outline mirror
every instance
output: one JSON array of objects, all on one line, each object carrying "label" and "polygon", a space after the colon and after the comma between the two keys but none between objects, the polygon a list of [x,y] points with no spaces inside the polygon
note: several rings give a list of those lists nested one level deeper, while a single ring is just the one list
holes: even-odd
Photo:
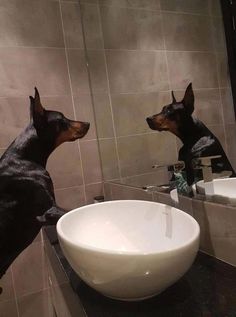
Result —
[{"label": "mirror", "polygon": [[[104,180],[122,183],[147,189],[170,190],[175,186],[181,194],[212,200],[219,203],[236,204],[236,194],[234,190],[236,183],[235,173],[236,167],[236,127],[231,85],[229,76],[227,48],[220,1],[185,1],[169,0],[151,1],[101,0],[96,4],[82,4],[81,8],[89,77]],[[175,164],[179,161],[183,162],[184,167]]]}]

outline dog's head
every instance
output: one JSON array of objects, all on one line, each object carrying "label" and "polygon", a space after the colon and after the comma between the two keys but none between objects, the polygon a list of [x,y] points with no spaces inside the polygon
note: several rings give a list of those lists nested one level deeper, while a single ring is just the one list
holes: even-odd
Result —
[{"label": "dog's head", "polygon": [[173,133],[179,137],[181,127],[191,116],[194,110],[194,96],[191,82],[186,89],[184,97],[182,101],[178,102],[176,100],[172,90],[172,103],[167,105],[163,107],[161,112],[145,119],[151,129],[159,131],[169,131]]},{"label": "dog's head", "polygon": [[55,148],[61,144],[70,141],[74,141],[85,136],[89,129],[90,124],[88,122],[84,122],[71,120],[65,117],[61,112],[55,111],[46,110],[42,105],[40,100],[40,96],[36,87],[35,90],[35,97],[30,96],[31,105],[30,108],[31,115],[31,119],[39,137],[45,141],[51,146]]}]

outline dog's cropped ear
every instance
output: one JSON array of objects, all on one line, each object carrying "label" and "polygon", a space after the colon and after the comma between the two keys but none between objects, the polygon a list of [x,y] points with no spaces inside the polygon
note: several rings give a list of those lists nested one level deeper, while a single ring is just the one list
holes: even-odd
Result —
[{"label": "dog's cropped ear", "polygon": [[173,90],[172,91],[171,93],[172,97],[172,102],[173,104],[176,103],[176,98],[175,98]]},{"label": "dog's cropped ear", "polygon": [[36,129],[38,129],[43,126],[44,119],[45,115],[45,110],[42,105],[40,100],[40,96],[38,91],[36,87],[35,88],[35,95],[34,97],[30,96],[30,114],[31,120],[33,123]]},{"label": "dog's cropped ear", "polygon": [[191,115],[193,113],[194,109],[194,96],[192,88],[192,83],[190,83],[186,89],[184,97],[182,101],[183,104],[185,108],[189,115]]}]

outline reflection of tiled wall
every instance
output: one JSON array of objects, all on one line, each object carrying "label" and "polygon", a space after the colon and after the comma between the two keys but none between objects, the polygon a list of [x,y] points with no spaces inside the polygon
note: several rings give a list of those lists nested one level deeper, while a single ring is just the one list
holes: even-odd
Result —
[{"label": "reflection of tiled wall", "polygon": [[[42,98],[42,102],[47,108],[62,111],[68,118],[91,121],[91,128],[85,138],[79,142],[67,143],[59,147],[52,155],[48,163],[48,169],[53,179],[56,191],[57,203],[68,210],[83,204],[93,201],[93,197],[102,193],[102,180],[94,120],[89,91],[88,78],[86,67],[80,68],[80,64],[84,64],[84,47],[77,1],[27,0],[2,0],[0,14],[0,69],[0,153],[2,154],[11,141],[16,137],[29,122],[29,100],[28,96],[34,93],[34,86],[38,87]],[[45,283],[44,264],[41,239],[39,238],[19,256],[0,283],[3,287],[4,293],[0,295],[0,315],[6,317],[14,317],[49,316],[48,307],[48,291]]]},{"label": "reflection of tiled wall", "polygon": [[171,135],[167,133],[157,133],[150,130],[145,121],[146,116],[156,113],[166,104],[170,102],[170,90],[174,90],[178,99],[182,98],[187,84],[192,81],[195,94],[195,115],[201,119],[218,137],[236,168],[236,143],[234,138],[236,130],[231,92],[228,74],[225,42],[219,0],[186,0],[182,1],[174,0],[148,0],[142,1],[114,0],[96,0],[82,5],[83,19],[93,94],[104,175],[105,180],[124,178],[141,174],[150,173],[152,164],[158,162],[162,163],[173,161],[177,158],[177,154],[180,143]]}]

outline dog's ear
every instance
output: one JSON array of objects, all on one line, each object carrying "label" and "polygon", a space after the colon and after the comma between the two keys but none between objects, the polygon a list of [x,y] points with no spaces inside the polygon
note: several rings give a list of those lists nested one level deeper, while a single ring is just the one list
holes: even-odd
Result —
[{"label": "dog's ear", "polygon": [[176,98],[175,98],[173,90],[172,91],[171,93],[172,97],[172,102],[173,104],[176,103]]},{"label": "dog's ear", "polygon": [[31,120],[33,123],[36,129],[36,130],[43,126],[43,124],[45,116],[45,110],[42,105],[40,100],[40,96],[38,91],[36,87],[35,88],[35,95],[34,97],[30,96],[30,114]]},{"label": "dog's ear", "polygon": [[190,83],[186,89],[184,97],[182,101],[183,104],[185,108],[189,115],[191,115],[193,113],[194,109],[194,96],[192,88],[192,83]]}]

